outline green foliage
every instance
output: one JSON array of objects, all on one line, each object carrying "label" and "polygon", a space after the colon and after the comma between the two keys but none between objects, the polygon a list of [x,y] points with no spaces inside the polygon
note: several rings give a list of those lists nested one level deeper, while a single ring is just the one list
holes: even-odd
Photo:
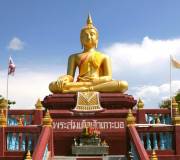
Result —
[{"label": "green foliage", "polygon": [[180,109],[180,90],[178,90],[177,95],[176,93],[175,99],[178,104],[178,108]]},{"label": "green foliage", "polygon": [[[167,100],[163,100],[160,104],[159,107],[162,108],[170,108],[171,104],[171,100],[169,99],[165,99]],[[180,90],[178,90],[175,96],[175,99],[178,104],[178,108],[180,109]]]},{"label": "green foliage", "polygon": [[165,99],[167,100],[163,100],[160,104],[159,107],[162,108],[170,108],[171,104],[171,100],[169,99]]},{"label": "green foliage", "polygon": [[[11,100],[8,100],[8,108],[12,107],[10,106],[16,104],[16,102]],[[0,100],[4,100],[5,99],[1,94],[0,96]]]}]

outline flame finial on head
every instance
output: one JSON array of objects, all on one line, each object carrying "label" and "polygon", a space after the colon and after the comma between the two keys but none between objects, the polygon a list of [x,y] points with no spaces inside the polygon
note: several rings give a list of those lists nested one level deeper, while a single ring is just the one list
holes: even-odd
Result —
[{"label": "flame finial on head", "polygon": [[82,30],[89,29],[95,29],[97,31],[96,27],[93,25],[93,22],[90,14],[89,12],[87,19],[86,24],[84,28],[82,28]]},{"label": "flame finial on head", "polygon": [[87,26],[93,26],[93,23],[90,13],[88,15],[87,22]]}]

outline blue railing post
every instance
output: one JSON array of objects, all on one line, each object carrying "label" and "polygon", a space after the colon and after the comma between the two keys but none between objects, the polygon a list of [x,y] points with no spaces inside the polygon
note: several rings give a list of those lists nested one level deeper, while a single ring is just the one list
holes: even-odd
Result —
[{"label": "blue railing post", "polygon": [[146,148],[147,150],[151,150],[152,149],[151,146],[150,133],[146,133],[146,146],[147,144]]}]

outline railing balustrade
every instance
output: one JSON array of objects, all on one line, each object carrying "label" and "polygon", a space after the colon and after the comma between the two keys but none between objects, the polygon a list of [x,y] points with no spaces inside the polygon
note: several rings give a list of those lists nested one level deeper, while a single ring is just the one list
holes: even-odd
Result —
[{"label": "railing balustrade", "polygon": [[46,160],[50,158],[48,157],[52,157],[54,156],[53,141],[53,131],[52,127],[46,126],[45,125],[42,129],[41,133],[39,137],[38,141],[32,156],[33,159],[41,159]]},{"label": "railing balustrade", "polygon": [[47,143],[43,157],[43,160],[47,160],[49,158],[48,149],[48,145]]},{"label": "railing balustrade", "polygon": [[148,150],[173,150],[172,140],[173,136],[173,132],[174,132],[173,126],[167,125],[156,125],[142,126],[138,125],[137,129],[139,133],[141,140],[142,144],[143,144],[145,149]]},{"label": "railing balustrade", "polygon": [[155,114],[147,113],[146,115],[145,113],[146,121],[149,125],[150,124],[160,123],[163,124],[171,124],[171,121],[170,114]]},{"label": "railing balustrade", "polygon": [[17,151],[18,152],[24,152],[29,150],[32,151],[35,147],[39,136],[41,131],[41,127],[35,126],[27,126],[23,127],[15,126],[8,126],[5,128],[6,144],[6,154],[7,154],[11,152]]},{"label": "railing balustrade", "polygon": [[8,114],[7,112],[8,118],[8,126],[17,126],[18,124],[19,119],[21,119],[24,126],[28,125],[32,125],[33,124],[34,114],[36,110],[8,110]]},{"label": "railing balustrade", "polygon": [[133,160],[141,160],[141,159],[145,160],[149,160],[149,157],[142,143],[141,142],[140,136],[139,135],[137,131],[135,126],[128,126],[129,140],[129,146],[128,150],[131,154],[132,152]]},{"label": "railing balustrade", "polygon": [[171,110],[169,109],[140,109],[142,110],[137,110],[137,123],[142,124],[153,124],[158,123],[165,124],[169,124],[173,123],[171,121]]}]

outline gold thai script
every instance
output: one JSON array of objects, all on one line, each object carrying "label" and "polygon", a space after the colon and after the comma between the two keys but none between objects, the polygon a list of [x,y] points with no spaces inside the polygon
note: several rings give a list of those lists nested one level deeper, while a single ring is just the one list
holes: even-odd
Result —
[{"label": "gold thai script", "polygon": [[77,130],[82,129],[86,127],[91,127],[101,129],[119,129],[124,128],[124,122],[122,121],[106,121],[90,120],[85,120],[79,121],[71,120],[69,121],[54,121],[53,124],[53,129],[62,129],[73,130]]}]

